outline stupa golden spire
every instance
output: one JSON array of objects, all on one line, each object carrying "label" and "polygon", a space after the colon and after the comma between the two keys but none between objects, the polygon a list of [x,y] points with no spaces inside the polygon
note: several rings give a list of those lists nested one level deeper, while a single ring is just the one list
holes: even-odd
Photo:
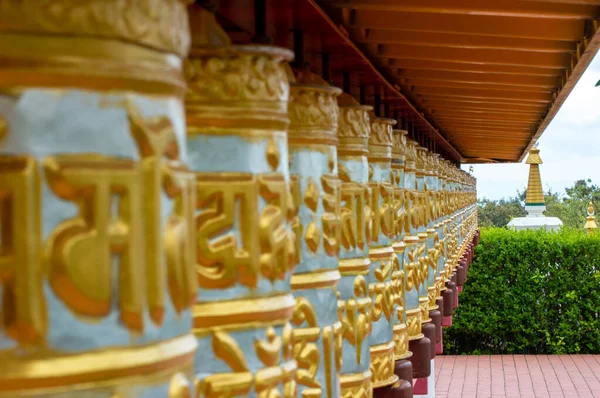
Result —
[{"label": "stupa golden spire", "polygon": [[587,212],[588,216],[586,218],[586,222],[584,226],[584,227],[588,232],[588,234],[592,234],[594,230],[598,228],[598,227],[595,220],[595,210],[592,202],[589,202],[588,209],[587,207]]},{"label": "stupa golden spire", "polygon": [[526,206],[542,206],[545,204],[540,174],[539,165],[543,163],[539,154],[540,151],[537,145],[530,150],[526,163],[530,165],[528,184],[526,198]]},{"label": "stupa golden spire", "polygon": [[563,223],[558,217],[548,217],[544,216],[544,211],[546,210],[540,175],[539,165],[543,163],[539,154],[540,151],[536,144],[529,152],[526,163],[530,165],[528,184],[526,198],[525,209],[528,213],[526,217],[519,217],[512,219],[507,226],[518,230],[527,229],[538,229],[542,228],[550,230],[557,230]]}]

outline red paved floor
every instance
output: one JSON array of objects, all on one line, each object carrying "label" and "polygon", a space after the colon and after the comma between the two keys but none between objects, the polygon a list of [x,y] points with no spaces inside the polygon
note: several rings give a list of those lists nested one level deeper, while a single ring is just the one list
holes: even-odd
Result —
[{"label": "red paved floor", "polygon": [[471,356],[450,356],[438,355],[435,360],[436,382],[436,398],[459,397],[463,398],[502,397],[600,397],[600,355],[525,356],[521,355]]}]

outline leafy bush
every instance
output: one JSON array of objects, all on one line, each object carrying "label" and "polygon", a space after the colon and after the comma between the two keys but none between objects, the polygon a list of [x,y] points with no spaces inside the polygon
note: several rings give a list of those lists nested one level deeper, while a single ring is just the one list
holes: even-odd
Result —
[{"label": "leafy bush", "polygon": [[587,236],[583,230],[563,229],[559,232],[535,231],[513,231],[501,228],[483,228],[480,244],[476,249],[476,260],[471,264],[463,292],[459,297],[460,304],[453,317],[453,326],[444,330],[444,351],[449,354],[537,354],[600,353],[600,245],[600,235]]}]

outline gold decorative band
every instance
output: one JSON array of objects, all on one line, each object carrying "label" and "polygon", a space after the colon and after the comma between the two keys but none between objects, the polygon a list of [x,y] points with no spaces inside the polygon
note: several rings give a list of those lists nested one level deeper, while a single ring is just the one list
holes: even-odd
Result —
[{"label": "gold decorative band", "polygon": [[252,372],[221,373],[213,374],[196,383],[196,390],[199,396],[221,397],[232,396],[247,396],[251,391],[253,386],[258,396],[274,396],[278,390],[278,386],[282,383],[288,383],[292,381],[297,368],[297,364],[295,360],[284,362],[281,366],[275,366],[262,369],[253,374]]},{"label": "gold decorative band", "polygon": [[392,247],[394,252],[398,254],[400,254],[404,253],[406,246],[405,242],[401,240],[402,241],[396,241],[392,243]]},{"label": "gold decorative band", "polygon": [[395,366],[394,351],[394,341],[390,341],[390,342],[370,347],[371,368],[373,389],[392,385],[398,381],[398,377],[394,373]]},{"label": "gold decorative band", "polygon": [[406,322],[409,336],[409,340],[416,340],[421,338],[424,336],[421,332],[421,328],[422,312],[420,308],[416,308],[414,309],[410,309],[406,311]]},{"label": "gold decorative band", "polygon": [[433,286],[429,286],[428,289],[428,301],[429,309],[436,309],[440,308],[436,305],[436,301],[438,296],[438,287],[434,284]]},{"label": "gold decorative band", "polygon": [[343,276],[368,274],[370,265],[371,263],[369,258],[358,258],[354,259],[339,259],[339,270],[341,275]]},{"label": "gold decorative band", "polygon": [[340,374],[341,398],[372,398],[372,389],[371,382],[372,374],[370,370],[365,371],[365,372],[353,374]]},{"label": "gold decorative band", "polygon": [[240,327],[248,327],[249,324],[266,324],[274,325],[279,324],[283,325],[292,316],[295,300],[291,294],[284,294],[269,297],[211,302],[198,303],[194,305],[193,312],[194,333],[198,336],[210,332],[210,328],[219,327],[227,329],[236,329]]},{"label": "gold decorative band", "polygon": [[405,323],[393,325],[394,346],[394,350],[395,360],[400,360],[408,358],[413,354],[409,350],[408,328]]},{"label": "gold decorative band", "polygon": [[194,353],[197,348],[197,341],[193,335],[188,334],[174,339],[145,346],[107,349],[108,350],[55,357],[39,357],[34,359],[14,357],[2,357],[3,372],[0,376],[0,392],[18,391],[60,387],[91,383],[107,383],[119,385],[124,378],[154,375],[168,371],[173,374],[192,365]]},{"label": "gold decorative band", "polygon": [[342,134],[338,133],[339,145],[348,149],[353,149],[365,151],[365,154],[368,150],[368,142],[369,136],[346,136]]},{"label": "gold decorative band", "polygon": [[419,297],[419,305],[423,315],[422,316],[422,323],[427,323],[432,321],[429,317],[429,298],[427,297]]},{"label": "gold decorative band", "polygon": [[385,246],[383,247],[371,248],[369,252],[369,256],[371,260],[385,259],[391,257],[391,256],[394,252],[392,247],[390,246]]},{"label": "gold decorative band", "polygon": [[373,152],[370,146],[368,157],[369,163],[389,163],[391,159],[391,152],[389,153],[381,153]]},{"label": "gold decorative band", "polygon": [[97,37],[133,43],[141,47],[152,47],[159,51],[175,53],[182,57],[186,56],[190,43],[190,35],[186,6],[192,2],[188,0],[140,0],[125,3],[117,1],[89,0],[80,2],[69,0],[54,0],[50,3],[43,3],[18,0],[16,1],[3,1],[0,16],[0,31],[22,32],[46,38],[51,36],[88,37]]},{"label": "gold decorative band", "polygon": [[418,243],[419,239],[419,237],[417,236],[405,236],[404,239],[404,241],[406,245]]},{"label": "gold decorative band", "polygon": [[320,270],[322,271],[291,275],[291,286],[293,290],[299,290],[315,288],[327,288],[336,287],[341,277],[339,270]]},{"label": "gold decorative band", "polygon": [[12,34],[0,34],[0,47],[3,51],[0,55],[0,87],[72,87],[93,90],[124,90],[155,94],[184,96],[186,87],[182,71],[182,61],[179,57],[123,42],[81,37],[35,36]]}]

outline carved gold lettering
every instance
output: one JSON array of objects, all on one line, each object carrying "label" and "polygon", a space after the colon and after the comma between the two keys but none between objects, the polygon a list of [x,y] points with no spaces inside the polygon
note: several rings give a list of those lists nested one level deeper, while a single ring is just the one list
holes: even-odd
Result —
[{"label": "carved gold lettering", "polygon": [[367,223],[365,210],[366,206],[366,193],[364,187],[354,183],[343,183],[342,188],[342,200],[343,206],[341,210],[341,227],[342,233],[341,242],[345,250],[357,249],[364,249],[366,241],[367,231]]},{"label": "carved gold lettering", "polygon": [[64,221],[55,228],[48,239],[46,249],[49,266],[49,280],[54,291],[74,313],[87,316],[100,317],[110,313],[113,293],[113,267],[118,258],[119,304],[123,323],[133,330],[142,330],[143,290],[139,282],[143,280],[141,247],[140,202],[139,172],[135,162],[96,155],[82,155],[65,155],[44,159],[44,168],[48,183],[53,192],[60,198],[74,203],[79,209],[77,216]]},{"label": "carved gold lettering", "polygon": [[167,279],[170,296],[176,311],[180,312],[189,307],[195,302],[197,291],[197,286],[194,266],[195,262],[195,253],[194,248],[196,240],[196,230],[193,225],[196,198],[195,177],[184,165],[172,164],[165,178],[165,189],[168,197],[173,198],[175,202],[174,210],[167,220],[164,236],[167,268]]},{"label": "carved gold lettering", "polygon": [[357,275],[354,281],[354,297],[340,303],[338,308],[341,325],[341,334],[350,344],[356,348],[356,363],[361,364],[362,347],[370,332],[371,325],[370,318],[371,300],[368,295],[368,291],[366,281],[362,275]]},{"label": "carved gold lettering", "polygon": [[267,205],[263,208],[259,220],[259,230],[261,254],[260,259],[261,274],[272,282],[285,279],[286,273],[292,270],[297,261],[294,238],[293,233],[287,229],[286,224],[292,220],[293,205],[288,187],[282,175],[273,174],[271,175],[261,175],[259,184],[261,197],[266,201]]},{"label": "carved gold lettering", "polygon": [[393,313],[394,299],[393,285],[387,281],[390,279],[392,272],[392,259],[381,259],[379,267],[374,272],[377,282],[370,285],[369,288],[371,294],[373,298],[372,321],[378,321],[383,314],[389,322]]},{"label": "carved gold lettering", "polygon": [[[194,238],[184,225],[191,225],[190,212],[188,203],[191,191],[186,182],[175,184],[173,174],[182,174],[181,166],[176,162],[179,158],[179,150],[175,130],[169,118],[165,116],[146,118],[142,117],[131,102],[127,102],[127,110],[131,133],[138,146],[141,157],[141,164],[143,179],[143,195],[144,229],[147,299],[152,321],[159,326],[163,321],[167,289],[165,282],[169,283],[169,293],[179,312],[191,302],[190,296],[193,286],[181,279],[185,275],[189,275],[193,263],[189,263]],[[167,228],[164,233],[162,224],[163,192],[171,200],[182,200],[179,213],[171,216]],[[164,276],[165,264],[167,269],[167,282]],[[183,208],[188,209],[186,213],[181,212]],[[172,256],[183,256],[177,260]],[[181,233],[172,233],[177,229]],[[179,170],[173,172],[172,167]],[[174,220],[178,220],[175,227]]]},{"label": "carved gold lettering", "polygon": [[324,192],[323,197],[323,202],[324,212],[322,216],[324,248],[327,256],[335,256],[339,254],[341,237],[340,213],[341,201],[341,186],[340,181],[335,175],[324,175],[321,179]]},{"label": "carved gold lettering", "polygon": [[197,269],[199,286],[205,288],[225,288],[233,286],[238,282],[249,287],[256,287],[259,275],[258,254],[258,237],[252,229],[258,222],[257,212],[258,202],[257,178],[249,174],[236,174],[224,175],[217,178],[210,174],[197,174],[196,181],[198,211],[196,219],[198,246],[196,255],[198,264]]},{"label": "carved gold lettering", "polygon": [[319,349],[316,343],[320,334],[316,313],[310,301],[303,297],[297,297],[295,306],[291,322],[298,327],[293,330],[294,348],[294,356],[298,364],[297,378],[297,382],[308,389],[309,396],[321,394],[321,384],[316,378],[318,370],[320,358]]},{"label": "carved gold lettering", "polygon": [[[198,248],[196,252],[198,280],[201,287],[214,289],[231,287],[239,283],[251,288],[256,287],[261,275],[272,282],[283,279],[296,263],[296,244],[293,233],[287,227],[294,217],[295,209],[291,202],[291,196],[283,176],[277,174],[256,176],[249,174],[238,174],[234,173],[221,175],[196,173],[197,211],[196,220]],[[259,215],[259,196],[266,202]],[[258,231],[253,229],[258,225]]]},{"label": "carved gold lettering", "polygon": [[373,214],[374,212],[372,231],[372,238],[377,239],[381,233],[389,238],[394,234],[394,228],[393,187],[387,183],[371,183],[371,192],[372,198],[371,203]]},{"label": "carved gold lettering", "polygon": [[298,261],[301,261],[302,250],[301,249],[301,244],[303,233],[303,226],[301,222],[300,223],[299,213],[301,197],[299,177],[298,175],[291,175],[290,178],[290,189],[294,206],[292,213],[292,230],[294,234],[295,238],[295,250]]},{"label": "carved gold lettering", "polygon": [[40,243],[40,207],[39,176],[35,159],[22,156],[10,156],[2,155],[0,159],[0,283],[2,287],[2,308],[0,314],[0,328],[4,327],[7,334],[21,344],[32,344],[44,339],[47,325],[46,312],[42,288],[42,276]]}]

